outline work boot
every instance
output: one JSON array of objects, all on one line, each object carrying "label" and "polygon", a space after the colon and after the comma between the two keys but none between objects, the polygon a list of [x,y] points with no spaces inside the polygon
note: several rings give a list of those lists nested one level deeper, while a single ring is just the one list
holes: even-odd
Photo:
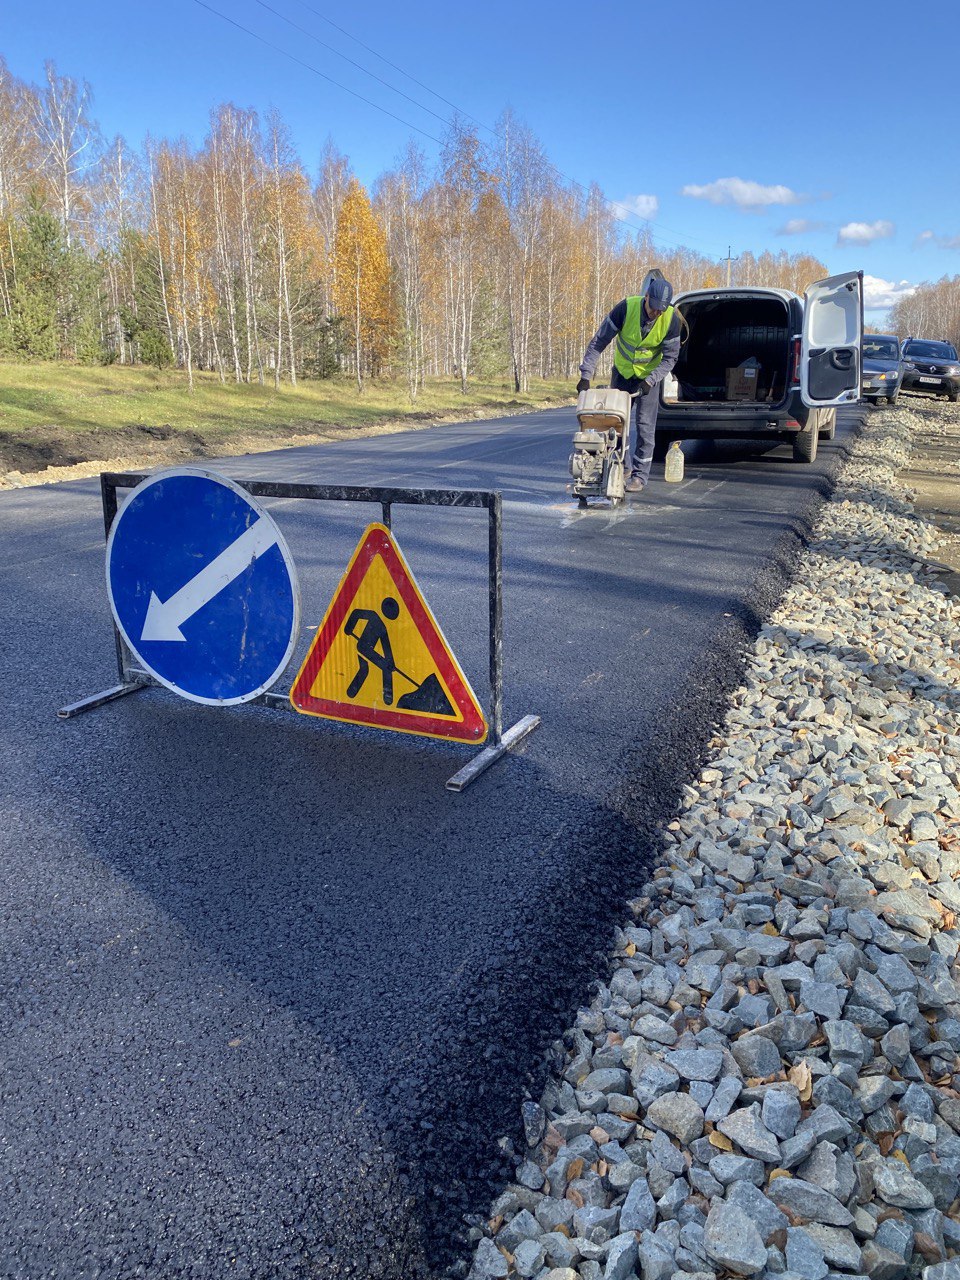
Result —
[{"label": "work boot", "polygon": [[645,488],[644,483],[638,475],[635,474],[630,476],[625,485],[626,491],[632,493],[639,493]]}]

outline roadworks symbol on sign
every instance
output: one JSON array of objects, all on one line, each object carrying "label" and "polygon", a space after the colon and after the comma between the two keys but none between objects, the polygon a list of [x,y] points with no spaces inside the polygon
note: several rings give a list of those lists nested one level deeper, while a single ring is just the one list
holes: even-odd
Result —
[{"label": "roadworks symbol on sign", "polygon": [[365,530],[289,694],[292,705],[301,712],[340,721],[471,743],[483,742],[488,726],[475,696],[416,583],[412,573],[387,527],[375,522]]}]

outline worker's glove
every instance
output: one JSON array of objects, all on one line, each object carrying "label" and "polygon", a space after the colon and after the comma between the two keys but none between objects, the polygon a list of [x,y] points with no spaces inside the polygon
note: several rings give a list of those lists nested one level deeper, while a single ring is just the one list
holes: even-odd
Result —
[{"label": "worker's glove", "polygon": [[639,387],[638,389],[641,396],[646,396],[652,389],[652,385],[648,380],[644,379],[639,383]]},{"label": "worker's glove", "polygon": [[590,389],[590,380],[582,377],[577,384],[576,390],[578,394],[586,391]]}]

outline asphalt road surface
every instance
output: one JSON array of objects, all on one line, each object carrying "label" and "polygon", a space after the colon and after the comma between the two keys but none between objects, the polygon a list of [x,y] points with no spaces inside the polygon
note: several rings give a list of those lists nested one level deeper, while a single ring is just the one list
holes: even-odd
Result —
[{"label": "asphalt road surface", "polygon": [[[533,712],[544,721],[525,746],[459,796],[443,786],[472,750],[257,708],[205,708],[152,689],[64,723],[54,710],[115,682],[113,638],[105,592],[99,487],[96,481],[0,493],[0,670],[5,694],[0,712],[0,1273],[4,1277],[390,1277],[438,1277],[456,1256],[464,1212],[482,1213],[508,1170],[495,1139],[516,1132],[524,1087],[535,1088],[538,1059],[584,997],[624,898],[641,885],[656,825],[670,815],[739,671],[739,654],[775,600],[858,419],[850,413],[813,467],[793,464],[787,449],[690,451],[684,485],[666,486],[659,464],[650,488],[622,512],[578,511],[566,492],[571,409],[227,461],[221,470],[236,478],[502,489],[505,502],[505,724]],[[480,511],[395,508],[394,531],[474,688],[486,695],[486,515]],[[305,625],[317,625],[363,527],[380,509],[285,501],[268,504],[289,541],[302,578]]]}]

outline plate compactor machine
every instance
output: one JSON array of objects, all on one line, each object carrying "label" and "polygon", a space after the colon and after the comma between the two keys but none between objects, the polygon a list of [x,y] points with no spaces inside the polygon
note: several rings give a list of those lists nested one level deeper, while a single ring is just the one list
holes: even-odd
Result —
[{"label": "plate compactor machine", "polygon": [[573,451],[568,461],[573,479],[572,494],[579,499],[579,507],[585,510],[591,497],[608,499],[613,507],[624,502],[627,455],[632,398],[626,391],[609,388],[600,388],[580,392],[577,404],[578,429],[573,438]]}]

